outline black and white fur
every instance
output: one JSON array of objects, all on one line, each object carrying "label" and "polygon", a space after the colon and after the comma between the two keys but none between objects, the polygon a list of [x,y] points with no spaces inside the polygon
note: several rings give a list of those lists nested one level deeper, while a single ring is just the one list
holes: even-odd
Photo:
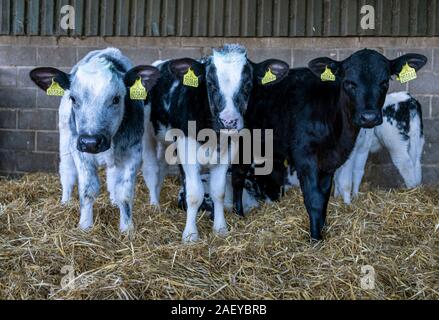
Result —
[{"label": "black and white fur", "polygon": [[[274,160],[278,159],[279,172],[274,165],[274,173],[282,172],[281,167],[286,159],[298,174],[306,208],[310,219],[310,234],[312,240],[323,240],[323,227],[326,223],[327,209],[335,171],[345,163],[352,151],[361,128],[373,128],[383,123],[382,110],[392,76],[398,75],[406,64],[417,71],[427,63],[427,57],[416,54],[407,54],[391,61],[376,51],[366,49],[358,51],[343,61],[337,61],[324,57],[311,60],[308,68],[292,69],[284,81],[268,90],[254,90],[248,108],[247,121],[252,129],[274,129],[276,142],[276,132],[287,137],[274,144]],[[243,215],[242,198],[236,190],[244,190],[245,170],[235,170],[233,179],[234,206],[239,214]],[[334,81],[322,81],[321,75],[330,69],[335,77]],[[273,121],[275,115],[280,118]],[[282,187],[282,178],[278,186]],[[271,113],[267,117],[267,110]]]},{"label": "black and white fur", "polygon": [[[203,61],[198,61],[188,58],[156,63],[161,72],[162,76],[152,93],[150,106],[152,127],[146,123],[147,130],[154,135],[145,134],[144,145],[144,164],[143,169],[145,181],[150,192],[151,204],[158,205],[161,186],[166,172],[165,150],[171,143],[166,141],[165,136],[169,129],[179,129],[186,135],[177,139],[177,153],[179,157],[186,148],[199,151],[201,144],[188,135],[188,121],[195,121],[197,126],[197,133],[204,129],[212,129],[217,132],[219,141],[219,132],[224,129],[240,131],[244,125],[243,117],[245,113],[252,88],[254,76],[262,78],[269,66],[276,72],[276,64],[281,62],[273,60],[256,65],[248,60],[245,48],[238,45],[226,45],[220,50],[214,50],[213,55]],[[228,229],[224,215],[224,204],[226,177],[229,167],[229,160],[233,158],[236,148],[232,142],[229,154],[219,152],[219,156],[222,160],[216,164],[204,165],[198,164],[188,164],[182,159],[181,171],[183,179],[187,209],[187,218],[186,225],[183,235],[183,241],[188,242],[196,241],[199,237],[196,221],[198,211],[203,201],[205,193],[201,175],[203,170],[207,169],[210,174],[210,195],[214,209],[214,231],[219,234],[226,234]],[[199,80],[199,84],[197,88],[185,86],[181,81],[190,68],[194,71]]]},{"label": "black and white fur", "polygon": [[364,175],[365,166],[370,152],[375,153],[384,148],[388,150],[392,160],[405,182],[407,188],[413,188],[419,186],[422,180],[422,172],[421,159],[425,142],[423,130],[422,109],[420,103],[406,92],[396,92],[388,95],[383,110],[383,124],[373,129],[362,129],[359,134],[355,147],[348,160],[335,174],[335,196],[342,196],[346,204],[351,204],[351,193],[354,197],[358,195],[361,182]]},{"label": "black and white fur", "polygon": [[32,71],[30,77],[42,90],[47,90],[54,78],[65,91],[59,108],[60,146],[61,159],[60,166],[60,173],[63,190],[62,203],[70,202],[73,189],[77,180],[79,184],[79,192],[81,211],[79,227],[85,231],[93,226],[93,204],[98,195],[100,186],[97,168],[104,166],[107,170],[107,184],[112,203],[120,208],[120,232],[129,232],[132,228],[132,214],[136,177],[142,158],[142,138],[144,131],[144,101],[132,101],[129,97],[129,89],[140,76],[146,88],[150,90],[159,76],[158,70],[148,66],[143,66],[143,73],[139,73],[137,68],[132,69],[132,64],[118,49],[110,48],[91,52],[76,65],[69,75],[54,68],[39,68]]}]

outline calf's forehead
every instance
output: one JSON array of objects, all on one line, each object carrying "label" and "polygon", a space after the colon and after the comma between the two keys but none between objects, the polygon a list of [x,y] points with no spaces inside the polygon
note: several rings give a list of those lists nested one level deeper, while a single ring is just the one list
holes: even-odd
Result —
[{"label": "calf's forehead", "polygon": [[110,95],[119,94],[125,89],[122,75],[118,71],[111,67],[111,63],[108,64],[102,63],[97,64],[86,64],[78,68],[72,78],[71,91],[78,95],[85,96],[91,99],[105,98]]},{"label": "calf's forehead", "polygon": [[370,83],[376,82],[380,82],[389,78],[391,74],[390,61],[382,55],[377,52],[373,51],[369,51],[361,54],[353,55],[351,57],[344,61],[343,66],[345,77],[348,78]]},{"label": "calf's forehead", "polygon": [[247,58],[247,54],[245,49],[241,47],[237,46],[226,46],[223,50],[219,51],[215,51],[213,55],[210,59],[210,67],[208,67],[208,73],[215,73],[218,79],[218,81],[222,80],[227,81],[236,81],[240,80],[247,69],[246,67],[249,63]]}]

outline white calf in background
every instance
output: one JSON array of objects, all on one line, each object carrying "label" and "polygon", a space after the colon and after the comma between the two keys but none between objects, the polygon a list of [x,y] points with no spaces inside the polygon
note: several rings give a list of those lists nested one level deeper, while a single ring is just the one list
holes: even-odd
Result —
[{"label": "white calf in background", "polygon": [[423,131],[422,108],[418,101],[412,97],[406,92],[393,93],[388,95],[383,110],[383,124],[373,129],[362,129],[357,139],[355,147],[349,159],[342,167],[338,169],[335,175],[335,196],[342,196],[346,204],[351,204],[351,193],[354,196],[358,195],[361,182],[364,175],[365,166],[370,152],[377,153],[383,146],[388,150],[392,160],[405,182],[407,188],[413,188],[421,184],[422,178],[422,172],[421,159],[425,141]]}]

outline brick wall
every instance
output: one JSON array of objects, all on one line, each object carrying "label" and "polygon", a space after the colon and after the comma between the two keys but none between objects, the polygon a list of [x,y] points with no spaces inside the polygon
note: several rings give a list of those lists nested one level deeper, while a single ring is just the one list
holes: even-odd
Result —
[{"label": "brick wall", "polygon": [[[211,48],[220,46],[224,43],[239,42],[248,48],[250,58],[257,62],[267,58],[278,58],[290,63],[294,67],[304,66],[312,59],[319,56],[329,56],[336,59],[343,59],[356,50],[364,47],[377,49],[388,57],[393,58],[405,52],[417,52],[425,55],[430,59],[427,65],[420,73],[419,80],[403,85],[393,82],[391,91],[408,90],[420,100],[423,106],[427,141],[424,156],[424,184],[439,185],[439,38],[264,38],[260,39],[214,38],[95,38],[78,39],[65,37],[58,38],[44,37],[0,37],[0,175],[19,175],[24,173],[42,171],[53,172],[57,170],[58,157],[57,114],[59,98],[48,97],[33,85],[28,76],[29,71],[36,66],[53,66],[67,71],[90,50],[112,46],[118,47],[137,64],[150,63],[158,59],[189,57],[197,58],[211,52]],[[386,152],[372,157],[368,167],[368,178],[374,184],[385,186],[396,186],[401,184],[401,179],[392,165]]]}]

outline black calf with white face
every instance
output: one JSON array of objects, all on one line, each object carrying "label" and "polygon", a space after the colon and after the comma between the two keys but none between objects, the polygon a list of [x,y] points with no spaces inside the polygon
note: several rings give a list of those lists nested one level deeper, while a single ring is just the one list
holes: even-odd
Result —
[{"label": "black calf with white face", "polygon": [[237,45],[227,45],[218,51],[214,50],[213,54],[209,59],[206,66],[206,80],[208,92],[209,102],[212,113],[215,117],[215,126],[220,129],[241,130],[244,126],[244,116],[247,110],[248,105],[253,86],[254,76],[258,77],[262,72],[262,78],[269,69],[277,77],[273,82],[278,82],[285,77],[288,65],[281,61],[273,59],[264,62],[260,64],[254,64],[247,59],[247,53],[244,47]]},{"label": "black calf with white face", "polygon": [[[217,132],[223,129],[239,130],[244,127],[243,115],[246,111],[254,80],[263,78],[266,73],[271,70],[270,84],[283,80],[287,72],[280,74],[280,69],[288,71],[289,67],[286,63],[276,60],[270,60],[260,64],[254,64],[247,59],[246,50],[242,47],[235,45],[226,45],[223,49],[214,52],[213,56],[202,62],[187,58],[164,62],[158,65],[162,75],[160,80],[151,94],[151,119],[157,139],[162,146],[167,144],[164,133],[170,129],[180,129],[185,136],[177,138],[177,152],[180,156],[185,154],[186,146],[201,147],[194,138],[189,136],[188,127],[188,122],[196,122],[197,133],[204,129],[212,129]],[[186,193],[187,222],[183,236],[184,241],[193,241],[198,239],[198,231],[196,225],[196,215],[203,201],[204,195],[203,185],[200,177],[201,169],[201,164],[182,163],[182,169]],[[212,177],[211,194],[215,213],[214,230],[219,233],[223,233],[228,229],[224,216],[224,203],[226,174],[229,166],[224,152],[220,163],[212,158],[214,163],[209,163],[209,169]],[[144,160],[144,174],[146,183],[152,195],[150,199],[159,199],[161,168],[154,169],[159,166],[156,159],[150,157]],[[150,144],[151,148],[155,148],[154,143]],[[158,155],[164,159],[165,155]]]},{"label": "black calf with white face", "polygon": [[366,49],[357,52],[342,62],[335,61],[329,58],[319,58],[314,60],[309,63],[309,67],[319,78],[328,66],[336,77],[336,81],[340,83],[340,102],[347,106],[351,114],[353,122],[357,127],[368,128],[372,128],[378,125],[382,124],[382,109],[389,87],[390,78],[399,74],[406,63],[417,71],[424,66],[426,62],[426,58],[422,55],[414,54],[405,55],[394,60],[389,60],[379,53],[375,51]]},{"label": "black calf with white face", "polygon": [[212,113],[215,117],[215,127],[218,129],[230,129],[241,130],[244,125],[243,116],[246,110],[252,87],[252,67],[247,58],[246,51],[243,47],[236,45],[228,45],[218,51],[214,50],[213,55],[209,59],[206,66],[206,80],[208,91],[209,102]]},{"label": "black calf with white face", "polygon": [[271,85],[279,82],[286,76],[289,66],[285,62],[274,59],[267,60],[258,64],[251,62],[247,57],[247,52],[245,48],[239,45],[226,45],[219,50],[214,50],[212,55],[203,63],[188,58],[171,61],[169,67],[171,72],[175,74],[181,81],[189,69],[192,69],[198,77],[202,87],[206,86],[209,107],[212,117],[212,128],[218,131],[222,129],[235,130],[241,130],[244,126],[244,115],[245,115],[255,80],[260,82],[269,70],[276,78],[268,83]]}]

